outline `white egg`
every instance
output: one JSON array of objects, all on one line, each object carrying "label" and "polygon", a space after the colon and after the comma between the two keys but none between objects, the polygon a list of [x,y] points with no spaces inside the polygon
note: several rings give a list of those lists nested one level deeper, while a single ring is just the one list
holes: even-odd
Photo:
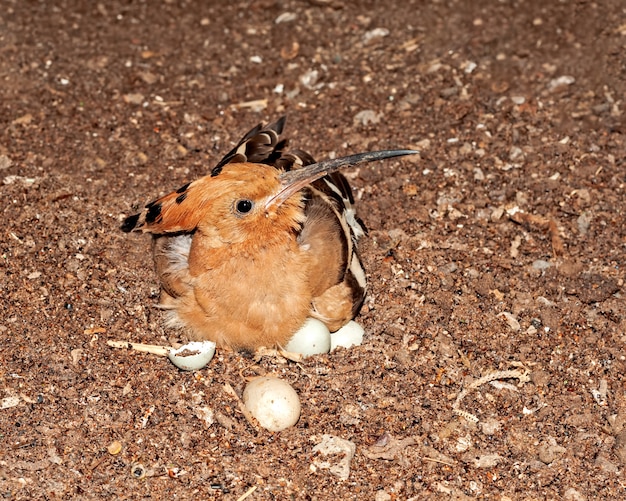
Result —
[{"label": "white egg", "polygon": [[243,401],[246,407],[264,429],[274,432],[278,432],[296,424],[299,418],[301,409],[299,398],[295,390],[286,382],[278,378],[265,376],[254,379],[248,384],[243,393]]},{"label": "white egg", "polygon": [[355,321],[351,321],[335,332],[330,334],[330,349],[331,351],[339,347],[349,348],[352,346],[357,346],[362,344],[364,335],[364,328]]},{"label": "white egg", "polygon": [[284,348],[288,352],[301,354],[306,356],[330,352],[331,342],[330,332],[324,323],[319,320],[312,318],[307,318],[303,325],[292,337]]},{"label": "white egg", "polygon": [[191,342],[186,344],[175,350],[171,348],[168,352],[168,357],[172,363],[182,370],[191,371],[201,369],[209,363],[215,354],[216,344],[211,341],[203,341],[201,342]]}]

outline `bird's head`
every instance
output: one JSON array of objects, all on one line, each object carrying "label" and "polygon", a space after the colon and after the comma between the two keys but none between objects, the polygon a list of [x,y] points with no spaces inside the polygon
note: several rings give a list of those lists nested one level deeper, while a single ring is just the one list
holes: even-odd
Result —
[{"label": "bird's head", "polygon": [[217,175],[203,177],[184,186],[175,191],[148,204],[141,213],[127,217],[122,226],[122,230],[128,232],[135,230],[157,234],[169,234],[199,231],[216,247],[259,239],[269,240],[284,234],[297,232],[304,220],[304,202],[302,190],[314,181],[343,167],[371,161],[416,153],[410,150],[393,150],[365,153],[316,163],[285,172],[268,165],[252,163],[232,163],[225,165]]}]

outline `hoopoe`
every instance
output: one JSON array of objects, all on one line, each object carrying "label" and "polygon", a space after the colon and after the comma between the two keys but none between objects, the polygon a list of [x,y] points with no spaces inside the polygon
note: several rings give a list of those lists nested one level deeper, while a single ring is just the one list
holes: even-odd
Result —
[{"label": "hoopoe", "polygon": [[300,150],[286,151],[288,141],[279,139],[285,123],[284,117],[269,125],[255,127],[205,176],[147,204],[142,212],[126,218],[121,228],[125,232],[140,231],[152,234],[154,260],[161,285],[160,306],[166,310],[166,326],[184,328],[193,340],[211,340],[222,346],[251,351],[263,346],[269,348],[284,346],[309,316],[325,323],[332,333],[358,315],[366,294],[366,277],[356,250],[357,239],[365,234],[364,225],[356,215],[351,187],[338,169],[356,164],[416,153],[410,150],[395,150],[364,153],[317,163],[310,154]]}]

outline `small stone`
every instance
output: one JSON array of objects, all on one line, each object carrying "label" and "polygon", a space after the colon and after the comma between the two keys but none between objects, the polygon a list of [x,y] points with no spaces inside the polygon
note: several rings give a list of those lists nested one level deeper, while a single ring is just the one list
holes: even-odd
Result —
[{"label": "small stone", "polygon": [[607,401],[608,383],[606,379],[601,379],[599,383],[599,389],[592,389],[591,392],[594,399],[598,405],[605,406],[607,405]]},{"label": "small stone", "polygon": [[464,436],[458,437],[455,444],[454,443],[454,448],[455,452],[459,453],[467,451],[473,447],[473,442],[470,434],[469,433]]},{"label": "small stone", "polygon": [[615,439],[615,443],[614,447],[616,456],[620,459],[622,465],[626,465],[626,428],[617,435]]},{"label": "small stone", "polygon": [[545,464],[550,464],[567,451],[567,449],[554,443],[544,443],[539,446],[538,454],[539,460]]},{"label": "small stone", "polygon": [[197,418],[201,420],[206,428],[211,427],[215,420],[214,413],[212,409],[206,406],[201,407],[197,407],[195,410],[195,414]]},{"label": "small stone", "polygon": [[80,348],[76,348],[76,349],[71,350],[70,354],[72,359],[72,363],[74,366],[78,366],[80,360],[83,354],[84,350]]},{"label": "small stone", "polygon": [[575,78],[572,76],[564,75],[559,77],[558,77],[551,80],[548,85],[548,90],[553,91],[565,87],[569,86],[575,83]]},{"label": "small stone", "polygon": [[493,209],[490,216],[491,221],[495,222],[500,220],[502,217],[504,213],[504,208],[502,207],[498,207]]},{"label": "small stone", "polygon": [[297,19],[297,14],[296,14],[292,12],[285,12],[281,14],[274,20],[274,24],[278,24],[285,23],[293,21]]},{"label": "small stone", "polygon": [[58,465],[62,465],[62,459],[58,454],[57,449],[54,447],[50,447],[47,449],[48,455],[48,457],[51,463]]},{"label": "small stone", "polygon": [[0,170],[5,170],[12,166],[13,161],[6,155],[0,155]]},{"label": "small stone", "polygon": [[531,373],[531,381],[537,386],[547,386],[550,381],[550,373],[544,370],[536,370]]},{"label": "small stone", "polygon": [[471,153],[473,149],[471,144],[467,142],[464,142],[462,146],[459,149],[459,155],[463,156],[467,156]]},{"label": "small stone", "polygon": [[17,182],[21,183],[25,187],[29,187],[35,184],[35,182],[39,179],[35,178],[30,178],[22,176],[16,175],[10,175],[5,177],[2,181],[4,185],[9,185],[13,184]]},{"label": "small stone", "polygon": [[520,160],[524,159],[523,158],[523,150],[520,148],[516,146],[512,146],[509,151],[509,160],[512,162]]},{"label": "small stone", "polygon": [[384,28],[376,28],[366,32],[363,36],[363,43],[367,44],[376,39],[382,38],[387,36],[391,33],[388,29]]},{"label": "small stone", "polygon": [[354,116],[353,121],[355,125],[359,125],[378,124],[380,121],[383,115],[382,113],[377,113],[373,110],[364,110],[359,112]]},{"label": "small stone", "polygon": [[342,409],[339,416],[339,419],[341,423],[352,426],[356,425],[361,421],[362,413],[360,407],[354,404],[346,404]]},{"label": "small stone", "polygon": [[120,453],[123,447],[121,443],[121,442],[117,441],[117,440],[112,442],[112,443],[108,445],[107,450],[111,455],[116,455]]},{"label": "small stone", "polygon": [[439,93],[441,98],[449,98],[458,94],[459,90],[457,87],[450,87],[442,89],[441,89]]},{"label": "small stone", "polygon": [[504,459],[501,455],[495,454],[486,454],[479,457],[475,458],[474,463],[475,468],[491,468],[495,466]]},{"label": "small stone", "polygon": [[619,470],[618,466],[603,455],[598,455],[595,461],[595,466],[602,470],[603,472],[617,474]]},{"label": "small stone", "polygon": [[147,84],[151,85],[157,82],[158,78],[156,75],[148,71],[144,72],[140,72],[139,75],[142,80]]},{"label": "small stone", "polygon": [[32,114],[28,113],[24,115],[19,117],[11,122],[13,126],[14,125],[22,125],[26,126],[30,124],[32,122],[33,118]]},{"label": "small stone", "polygon": [[376,492],[375,497],[375,501],[390,501],[392,498],[390,494],[383,490],[380,490]]},{"label": "small stone", "polygon": [[341,480],[347,480],[350,473],[350,463],[356,452],[356,447],[354,443],[336,436],[324,434],[320,443],[314,446],[312,451],[322,456],[334,456],[326,461],[319,457],[314,458],[313,463],[313,468],[327,469]]},{"label": "small stone", "polygon": [[535,260],[532,264],[532,268],[539,271],[543,271],[551,267],[552,263],[549,262],[544,260]]},{"label": "small stone", "polygon": [[502,316],[505,318],[509,328],[515,332],[519,332],[521,330],[521,326],[519,322],[512,313],[508,312],[503,312],[499,314],[498,315],[498,316]]},{"label": "small stone", "polygon": [[478,67],[477,63],[476,63],[472,61],[464,61],[460,66],[460,67],[466,74],[470,74]]},{"label": "small stone", "polygon": [[579,233],[583,236],[587,235],[590,225],[592,221],[593,217],[590,211],[583,211],[577,219],[577,226]]},{"label": "small stone", "polygon": [[483,434],[490,436],[498,432],[501,428],[501,423],[497,419],[490,418],[480,423],[480,427]]},{"label": "small stone", "polygon": [[577,490],[573,488],[569,488],[564,492],[563,499],[566,501],[585,501],[587,500],[586,496],[581,493]]},{"label": "small stone", "polygon": [[315,89],[318,87],[317,84],[319,77],[319,72],[316,70],[308,70],[305,74],[301,75],[299,79],[303,86],[309,89]]},{"label": "small stone", "polygon": [[145,98],[143,94],[139,93],[129,93],[131,94],[126,94],[123,96],[123,100],[128,104],[141,105],[144,101]]},{"label": "small stone", "polygon": [[20,402],[20,398],[16,396],[11,396],[9,397],[3,398],[0,402],[0,409],[6,409],[18,406]]}]

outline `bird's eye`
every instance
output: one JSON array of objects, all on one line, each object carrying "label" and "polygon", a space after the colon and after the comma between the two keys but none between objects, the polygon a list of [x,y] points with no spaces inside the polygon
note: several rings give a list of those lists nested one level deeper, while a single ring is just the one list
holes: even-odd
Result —
[{"label": "bird's eye", "polygon": [[249,213],[252,209],[253,207],[253,202],[247,199],[243,199],[236,202],[235,206],[237,213],[241,214],[245,214]]}]

